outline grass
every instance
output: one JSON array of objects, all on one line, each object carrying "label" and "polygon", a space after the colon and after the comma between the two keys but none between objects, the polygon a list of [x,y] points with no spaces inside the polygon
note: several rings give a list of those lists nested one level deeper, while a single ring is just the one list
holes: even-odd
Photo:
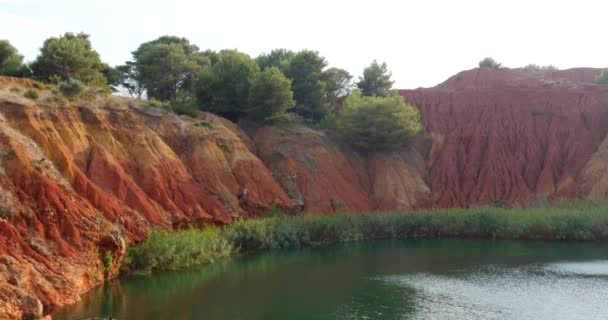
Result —
[{"label": "grass", "polygon": [[176,269],[207,263],[242,252],[330,245],[344,242],[383,239],[459,238],[598,241],[608,241],[608,208],[605,204],[597,205],[581,202],[549,208],[515,209],[487,208],[471,209],[452,209],[406,213],[379,213],[328,216],[316,215],[294,216],[276,216],[265,218],[238,221],[221,229],[216,227],[202,230],[193,229],[174,232],[156,231],[141,245],[129,250],[128,263],[133,270],[153,270]]}]

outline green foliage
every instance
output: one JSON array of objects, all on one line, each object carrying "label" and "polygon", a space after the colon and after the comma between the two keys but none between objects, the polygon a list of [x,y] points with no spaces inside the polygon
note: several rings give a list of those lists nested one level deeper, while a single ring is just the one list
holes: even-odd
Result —
[{"label": "green foliage", "polygon": [[294,58],[295,54],[294,52],[286,49],[275,49],[269,53],[262,54],[256,58],[256,62],[262,70],[264,70],[271,67],[275,67],[284,72],[286,71],[292,59]]},{"label": "green foliage", "polygon": [[63,81],[58,84],[58,88],[61,93],[65,96],[69,97],[73,97],[79,94],[83,91],[84,87],[80,81],[72,78],[70,78],[66,81]]},{"label": "green foliage", "polygon": [[504,200],[500,199],[498,199],[494,201],[494,207],[497,208],[503,208],[505,207],[505,203]]},{"label": "green foliage", "polygon": [[39,96],[38,92],[36,90],[32,89],[25,90],[24,97],[31,99],[35,99],[34,100],[38,98]]},{"label": "green foliage", "polygon": [[169,104],[158,100],[155,98],[151,98],[148,100],[148,104],[150,107],[162,109],[170,109],[170,108]]},{"label": "green foliage", "polygon": [[347,71],[342,69],[336,68],[331,68],[323,71],[322,77],[326,87],[327,95],[329,103],[333,106],[335,106],[348,96],[352,90],[352,75]]},{"label": "green foliage", "polygon": [[156,270],[164,270],[185,268],[196,265],[212,263],[215,261],[231,256],[236,248],[222,236],[221,229],[210,227],[202,230],[192,229],[172,233],[167,231],[154,231],[145,242],[143,242],[140,246],[129,249],[127,255],[133,269],[149,271]]},{"label": "green foliage", "polygon": [[179,91],[174,97],[172,97],[169,103],[171,110],[180,115],[187,115],[191,117],[195,117],[198,116],[199,112],[196,100],[194,96],[188,92],[183,91]]},{"label": "green foliage", "polygon": [[245,109],[247,108],[250,89],[250,84],[259,71],[257,64],[246,54],[233,50],[224,50],[219,53],[219,59],[216,64],[204,69],[199,75],[195,85],[196,95],[200,104],[209,112],[215,113],[233,120],[237,120],[245,115]]},{"label": "green foliage", "polygon": [[363,72],[363,76],[359,78],[357,85],[364,96],[379,96],[384,97],[389,95],[394,81],[391,80],[392,73],[388,69],[386,63],[379,64],[375,59],[371,64],[371,65],[365,68]]},{"label": "green foliage", "polygon": [[597,81],[597,83],[602,84],[608,84],[608,68],[604,68],[606,69],[603,69]]},{"label": "green foliage", "polygon": [[105,251],[102,258],[102,262],[104,270],[106,273],[110,271],[112,267],[113,263],[113,256],[111,251],[107,250],[108,251]]},{"label": "green foliage", "polygon": [[261,72],[257,73],[253,78],[250,89],[248,106],[247,111],[247,116],[255,120],[269,122],[278,120],[283,118],[287,111],[289,109],[295,105],[293,98],[293,94],[291,90],[291,80],[287,79],[277,67],[270,67]]},{"label": "green foliage", "polygon": [[478,63],[479,68],[486,68],[499,69],[503,66],[501,65],[503,64],[499,63],[492,58],[490,57],[486,57]]},{"label": "green foliage", "polygon": [[237,221],[221,230],[216,228],[200,230],[192,229],[178,232],[156,231],[140,246],[129,249],[126,260],[134,270],[160,270],[184,268],[213,262],[241,252],[329,245],[345,242],[384,239],[465,238],[604,241],[608,240],[608,211],[605,204],[574,203],[551,208],[508,209],[496,208],[450,209],[417,212],[383,213],[326,216],[322,215],[287,216],[272,208],[266,218]]},{"label": "green foliage", "polygon": [[19,54],[17,49],[13,46],[12,46],[8,40],[0,40],[0,75],[5,76],[12,76],[17,77],[24,76],[25,71],[25,67],[23,63],[23,56]]},{"label": "green foliage", "polygon": [[291,58],[285,71],[285,75],[292,80],[292,91],[296,102],[295,113],[306,119],[318,122],[331,111],[331,107],[327,100],[326,86],[323,80],[323,70],[327,64],[324,58],[320,56],[317,51],[304,50],[297,53]]},{"label": "green foliage", "polygon": [[412,139],[421,129],[419,113],[413,106],[405,104],[402,97],[395,94],[387,97],[364,96],[357,93],[351,95],[345,100],[343,108],[337,117],[337,129],[341,136],[353,146],[364,151],[387,150],[395,150],[409,145]]},{"label": "green foliage", "polygon": [[89,39],[89,35],[83,33],[75,34],[66,32],[63,36],[50,38],[45,41],[39,55],[31,66],[34,78],[43,81],[49,81],[53,76],[57,77],[62,81],[66,81],[70,79],[75,79],[80,81],[85,84],[99,86],[105,85],[106,81],[103,72],[104,66],[100,59],[99,55],[92,47]]},{"label": "green foliage", "polygon": [[154,98],[163,101],[169,101],[179,90],[189,90],[193,79],[194,75],[201,71],[203,67],[210,64],[209,59],[200,53],[197,46],[190,44],[189,39],[172,36],[163,36],[155,40],[141,44],[137,50],[132,53],[134,59],[118,69],[124,73],[120,83],[127,83],[131,92],[139,88],[145,89],[149,98]]},{"label": "green foliage", "polygon": [[550,65],[541,66],[536,64],[528,64],[530,65],[526,65],[523,69],[530,72],[543,72],[554,71],[558,70],[556,66]]},{"label": "green foliage", "polygon": [[34,88],[39,89],[46,89],[46,85],[43,83],[38,81],[34,81],[33,84]]},{"label": "green foliage", "polygon": [[200,120],[193,124],[194,126],[199,127],[213,129],[215,128],[215,125],[212,123],[208,121],[204,120]]}]

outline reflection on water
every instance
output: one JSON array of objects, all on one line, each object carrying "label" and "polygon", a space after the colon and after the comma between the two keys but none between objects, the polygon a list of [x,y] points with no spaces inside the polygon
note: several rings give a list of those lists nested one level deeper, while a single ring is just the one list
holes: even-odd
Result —
[{"label": "reflection on water", "polygon": [[292,320],[359,319],[608,319],[608,250],[602,244],[453,240],[426,240],[422,241],[393,241],[284,252],[275,252],[243,257],[223,263],[191,270],[121,278],[97,289],[84,297],[81,303],[54,315],[52,319],[93,319],[110,316],[116,319],[193,319]]}]

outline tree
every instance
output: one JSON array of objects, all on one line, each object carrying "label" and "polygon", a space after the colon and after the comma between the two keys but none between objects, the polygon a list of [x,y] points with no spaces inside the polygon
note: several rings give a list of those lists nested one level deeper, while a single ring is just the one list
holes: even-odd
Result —
[{"label": "tree", "polygon": [[604,68],[606,69],[603,69],[597,81],[600,84],[608,84],[608,68]]},{"label": "tree", "polygon": [[337,68],[331,68],[324,71],[322,77],[326,87],[327,94],[328,100],[332,106],[336,105],[343,99],[351,93],[352,87],[352,75],[345,70]]},{"label": "tree", "polygon": [[88,85],[105,85],[106,81],[102,72],[104,67],[97,52],[93,50],[89,39],[89,35],[82,33],[76,34],[68,32],[59,37],[51,37],[45,41],[39,55],[31,66],[34,78],[43,81],[49,81],[53,78],[58,77],[62,81],[66,81],[70,79],[76,79]]},{"label": "tree", "polygon": [[292,89],[296,103],[295,112],[304,118],[317,122],[330,112],[330,106],[327,100],[327,94],[325,84],[322,80],[322,74],[326,64],[325,59],[319,55],[317,51],[304,50],[295,54],[291,59],[285,71],[285,75],[292,80]]},{"label": "tree", "polygon": [[172,36],[163,36],[155,40],[141,44],[137,50],[132,52],[133,60],[131,64],[127,64],[122,69],[129,72],[128,76],[136,82],[136,86],[146,90],[148,98],[154,98],[163,101],[168,101],[180,90],[189,90],[193,80],[194,75],[210,64],[208,57],[200,53],[197,46],[190,44],[189,39]]},{"label": "tree", "polygon": [[223,116],[232,120],[236,120],[245,115],[245,109],[247,108],[251,82],[259,71],[259,68],[253,59],[246,54],[233,50],[224,50],[219,53],[219,58],[218,62],[210,67],[206,68],[199,74],[195,84],[195,91],[199,104],[206,110]]},{"label": "tree", "polygon": [[278,68],[280,71],[285,72],[291,60],[295,56],[295,52],[285,49],[273,49],[270,53],[266,54],[266,53],[262,54],[255,59],[262,71],[267,68],[274,67]]},{"label": "tree", "polygon": [[123,65],[119,65],[114,68],[117,74],[118,75],[114,75],[106,76],[108,79],[108,83],[114,91],[121,92],[128,95],[132,97],[141,98],[145,90],[141,82],[137,80],[139,78],[136,71],[133,61],[128,61]]},{"label": "tree", "polygon": [[391,79],[392,74],[388,69],[386,63],[379,64],[375,59],[370,65],[364,69],[363,76],[359,78],[357,85],[364,96],[379,96],[383,97],[388,96],[394,82]]},{"label": "tree", "polygon": [[396,150],[410,145],[413,137],[420,132],[421,128],[419,113],[413,106],[405,104],[402,97],[396,94],[392,94],[386,97],[372,96],[363,96],[357,92],[345,99],[343,108],[337,117],[337,129],[341,136],[353,146],[364,151],[387,151]]},{"label": "tree", "polygon": [[285,118],[287,110],[295,105],[293,98],[293,94],[291,90],[291,80],[285,77],[279,69],[275,67],[271,67],[266,69],[254,76],[250,89],[249,100],[249,106],[247,109],[248,116],[254,120],[271,122],[275,120]]},{"label": "tree", "polygon": [[501,65],[503,64],[499,63],[489,56],[478,62],[479,68],[486,68],[499,69],[503,66]]},{"label": "tree", "polygon": [[0,75],[9,76],[23,76],[25,69],[23,63],[23,56],[19,54],[17,49],[13,46],[12,46],[8,40],[0,40]]}]

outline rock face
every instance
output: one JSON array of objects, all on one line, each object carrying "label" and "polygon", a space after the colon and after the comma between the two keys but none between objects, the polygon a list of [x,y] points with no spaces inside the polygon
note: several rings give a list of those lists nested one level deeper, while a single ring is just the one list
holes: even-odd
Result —
[{"label": "rock face", "polygon": [[420,109],[425,130],[432,139],[432,146],[427,157],[429,176],[427,180],[432,191],[430,205],[440,207],[460,207],[489,204],[497,200],[504,200],[509,205],[516,202],[525,205],[560,197],[572,197],[586,194],[580,187],[592,177],[578,176],[582,169],[603,140],[608,129],[608,95],[605,88],[594,84],[599,71],[592,69],[574,69],[562,71],[536,73],[517,70],[474,69],[460,73],[434,88],[400,91],[402,96]]},{"label": "rock face", "polygon": [[[58,102],[48,98],[50,92],[43,92],[37,102],[24,98],[17,91],[32,87],[28,80],[0,77],[0,318],[36,318],[62,305],[75,302],[81,294],[102,281],[105,276],[114,276],[125,249],[125,242],[142,240],[151,229],[186,225],[225,224],[238,217],[258,213],[273,205],[292,211],[296,205],[272,178],[272,174],[256,156],[252,154],[235,126],[210,114],[198,119],[183,119],[159,110],[141,108],[135,101],[112,98],[101,98],[85,104]],[[103,270],[102,259],[106,252],[111,253],[115,264],[108,270]]]},{"label": "rock face", "polygon": [[[227,120],[206,113],[194,119],[143,106],[137,100],[97,95],[89,101],[67,102],[42,89],[38,100],[25,99],[21,93],[34,85],[28,79],[0,78],[0,319],[36,318],[78,300],[80,294],[117,273],[126,245],[143,240],[152,229],[229,223],[235,219],[257,216],[274,206],[291,213],[375,212],[433,207],[462,207],[486,205],[497,200],[525,205],[566,197],[606,197],[608,193],[608,87],[594,84],[598,69],[577,69],[547,72],[501,69],[476,69],[456,75],[434,88],[400,91],[403,98],[420,109],[425,133],[413,148],[399,152],[362,155],[328,132],[301,127],[260,127],[245,132]],[[103,259],[111,254],[113,265],[104,268]]]}]

